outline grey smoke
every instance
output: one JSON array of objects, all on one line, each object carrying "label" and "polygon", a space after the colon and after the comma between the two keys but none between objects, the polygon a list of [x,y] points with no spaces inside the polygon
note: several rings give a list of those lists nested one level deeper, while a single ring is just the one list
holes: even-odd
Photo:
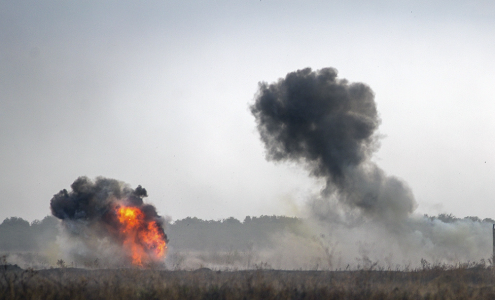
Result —
[{"label": "grey smoke", "polygon": [[337,78],[337,69],[327,68],[316,71],[306,68],[288,74],[274,83],[260,83],[251,112],[255,116],[259,133],[267,151],[267,159],[275,161],[292,161],[302,163],[308,168],[312,176],[325,178],[326,186],[322,193],[324,197],[335,196],[340,204],[359,210],[367,217],[393,221],[402,220],[415,210],[416,204],[414,197],[407,184],[397,178],[388,176],[377,165],[370,161],[371,156],[378,148],[378,136],[376,131],[380,123],[373,92],[370,87],[362,83],[350,83],[346,80]]},{"label": "grey smoke", "polygon": [[[53,215],[62,220],[84,220],[92,222],[98,222],[106,218],[110,218],[112,210],[122,199],[133,206],[143,206],[143,197],[147,197],[147,190],[139,186],[134,190],[124,183],[114,179],[99,177],[94,181],[84,176],[78,178],[72,183],[70,193],[65,188],[51,198],[50,207]],[[157,217],[157,212],[152,207],[149,217]]]},{"label": "grey smoke", "polygon": [[[267,160],[279,162],[293,162],[303,164],[315,178],[323,178],[326,183],[319,196],[312,198],[308,203],[310,217],[305,223],[309,230],[320,242],[330,269],[354,265],[371,266],[373,261],[384,267],[390,268],[396,265],[419,266],[422,258],[438,264],[476,261],[491,256],[491,224],[467,219],[460,220],[451,223],[413,213],[417,205],[412,192],[406,183],[395,177],[387,175],[370,159],[379,146],[379,136],[377,132],[380,123],[373,92],[366,84],[349,82],[337,77],[337,71],[331,67],[316,71],[306,68],[288,74],[274,83],[260,83],[251,111],[256,120],[261,139],[265,146]],[[281,257],[284,249],[294,249],[288,245],[295,243],[309,246],[308,237],[295,237],[287,236],[279,249],[272,251],[275,257]],[[290,255],[287,261],[295,261]],[[304,253],[312,252],[305,248]]]},{"label": "grey smoke", "polygon": [[154,206],[144,202],[142,198],[147,197],[147,190],[140,186],[134,189],[124,182],[109,178],[97,177],[94,181],[82,175],[72,183],[70,192],[65,189],[54,195],[50,202],[50,207],[53,215],[62,220],[63,231],[68,236],[63,238],[70,240],[65,242],[63,248],[67,248],[71,259],[87,260],[89,258],[106,258],[114,263],[124,263],[128,258],[122,250],[122,245],[125,238],[121,233],[123,225],[119,222],[116,210],[122,206],[139,208],[144,215],[144,222],[155,222],[164,241],[168,242],[167,236],[164,231],[164,219],[157,212]]}]

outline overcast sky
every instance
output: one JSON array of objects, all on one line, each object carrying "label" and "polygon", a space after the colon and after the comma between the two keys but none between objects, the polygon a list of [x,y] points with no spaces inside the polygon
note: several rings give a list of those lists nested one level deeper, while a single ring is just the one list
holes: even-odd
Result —
[{"label": "overcast sky", "polygon": [[215,1],[0,1],[0,223],[5,217],[17,216],[32,221],[50,214],[49,201],[59,190],[66,188],[79,176],[104,176],[143,186],[160,214],[176,220],[189,216],[211,219],[265,215],[294,215],[321,185],[300,166],[268,163],[249,108],[260,81],[272,82],[297,69],[333,67],[339,71],[339,77],[368,84],[373,89],[382,123],[378,131],[382,136],[381,147],[372,159],[389,174],[400,177],[410,185],[419,204],[417,212],[430,214],[449,213],[459,216],[495,217],[495,5],[493,1],[316,1],[233,0]]}]

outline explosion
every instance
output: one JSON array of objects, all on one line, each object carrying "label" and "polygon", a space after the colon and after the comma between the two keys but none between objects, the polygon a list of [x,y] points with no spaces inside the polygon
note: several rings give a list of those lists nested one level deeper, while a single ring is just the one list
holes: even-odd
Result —
[{"label": "explosion", "polygon": [[167,246],[163,235],[163,231],[155,221],[147,222],[145,220],[143,212],[138,208],[134,207],[120,207],[117,212],[117,214],[119,221],[122,226],[121,232],[124,240],[123,244],[125,248],[131,252],[132,259],[132,263],[136,265],[142,266],[143,261],[154,261],[164,257]]},{"label": "explosion", "polygon": [[131,264],[137,266],[163,261],[167,251],[167,236],[164,231],[164,219],[157,214],[156,209],[153,205],[144,203],[143,198],[147,196],[147,190],[139,186],[135,189],[130,188],[127,184],[113,179],[98,177],[94,182],[86,177],[80,177],[71,185],[72,191],[62,190],[52,198],[50,205],[53,216],[62,220],[62,224],[73,245],[70,250],[69,256],[74,260],[86,260],[103,257],[111,264]]}]

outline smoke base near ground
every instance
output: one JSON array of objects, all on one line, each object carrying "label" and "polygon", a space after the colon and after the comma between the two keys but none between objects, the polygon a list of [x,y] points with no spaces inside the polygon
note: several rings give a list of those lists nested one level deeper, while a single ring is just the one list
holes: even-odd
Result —
[{"label": "smoke base near ground", "polygon": [[[411,239],[408,234],[408,244],[394,236],[384,237],[379,233],[386,232],[383,228],[377,228],[364,223],[352,228],[340,224],[330,228],[317,224],[308,219],[270,216],[248,217],[242,222],[233,218],[218,221],[187,218],[166,225],[167,233],[170,237],[169,253],[163,264],[154,266],[159,268],[192,270],[204,267],[217,270],[222,270],[267,268],[293,270],[325,270],[386,269],[399,270],[421,268],[423,261],[433,265],[456,265],[463,263],[484,261],[488,266],[491,255],[491,224],[495,221],[490,219],[480,220],[473,217],[461,219],[448,215],[440,215],[436,217],[420,216],[416,222],[409,225],[415,238]],[[81,251],[79,256],[72,252],[68,252],[64,245],[68,241],[57,237],[62,229],[55,218],[48,216],[44,231],[40,232],[36,221],[28,227],[13,225],[11,219],[6,219],[0,226],[0,255],[6,255],[8,262],[26,268],[42,269],[53,267],[111,268],[128,266],[115,260],[108,259],[108,253],[103,250],[91,252]],[[10,237],[19,232],[24,227],[23,237],[26,243],[16,245]],[[33,243],[39,233],[52,239],[45,239],[39,243]]]}]

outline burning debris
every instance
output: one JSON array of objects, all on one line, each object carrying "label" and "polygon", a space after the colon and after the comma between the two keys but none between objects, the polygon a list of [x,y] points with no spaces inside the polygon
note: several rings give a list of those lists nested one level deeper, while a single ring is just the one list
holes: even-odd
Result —
[{"label": "burning debris", "polygon": [[112,249],[107,254],[114,262],[123,263],[130,263],[139,266],[163,260],[167,251],[167,236],[164,231],[164,221],[157,213],[155,207],[150,204],[145,204],[142,198],[147,197],[147,190],[139,186],[135,189],[130,188],[127,184],[114,179],[98,177],[94,182],[86,177],[78,177],[71,186],[72,191],[62,190],[51,199],[50,206],[53,215],[61,220],[66,232],[71,240],[76,240],[81,247],[71,249],[72,254],[83,259],[93,256],[104,256],[103,248]]}]

